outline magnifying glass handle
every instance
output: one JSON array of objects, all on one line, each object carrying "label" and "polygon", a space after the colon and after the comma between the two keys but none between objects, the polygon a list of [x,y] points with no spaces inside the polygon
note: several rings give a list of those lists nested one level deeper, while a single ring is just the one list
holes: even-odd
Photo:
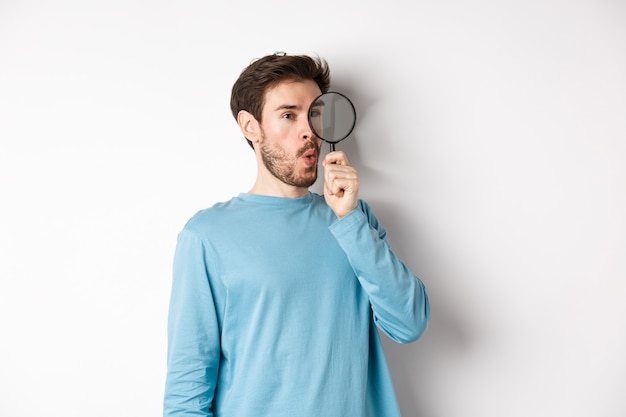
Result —
[{"label": "magnifying glass handle", "polygon": [[335,151],[335,143],[330,143],[330,150],[331,152]]}]

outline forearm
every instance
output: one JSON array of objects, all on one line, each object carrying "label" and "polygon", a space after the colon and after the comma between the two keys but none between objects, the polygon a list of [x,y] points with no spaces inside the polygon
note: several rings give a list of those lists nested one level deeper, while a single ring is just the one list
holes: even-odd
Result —
[{"label": "forearm", "polygon": [[[218,371],[219,355],[218,351],[211,347],[213,343],[206,332],[208,328],[199,324],[203,321],[189,319],[189,314],[178,314],[170,312],[167,371],[164,401],[164,417],[185,416],[201,416],[212,417],[212,403]],[[208,329],[212,328],[209,324]]]}]

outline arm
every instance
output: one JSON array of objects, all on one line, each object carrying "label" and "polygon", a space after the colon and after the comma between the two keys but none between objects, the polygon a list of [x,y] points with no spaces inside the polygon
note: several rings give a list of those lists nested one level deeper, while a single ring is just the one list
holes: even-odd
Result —
[{"label": "arm", "polygon": [[377,326],[393,340],[403,343],[415,340],[421,336],[428,325],[430,312],[428,298],[424,286],[393,253],[386,239],[386,233],[366,204],[358,199],[359,184],[357,172],[349,163],[345,154],[340,151],[328,153],[323,161],[324,171],[324,192],[325,200],[340,220],[331,226],[331,231],[346,254],[362,286],[369,297]]},{"label": "arm", "polygon": [[174,260],[173,277],[168,324],[168,343],[167,372],[164,401],[164,417],[185,416],[213,416],[212,405],[218,373],[220,354],[218,321],[209,281],[205,256],[205,249],[202,241],[189,231],[183,230],[179,236]]},{"label": "arm", "polygon": [[371,212],[367,204],[361,201],[358,207],[340,220],[331,225],[330,229],[347,256],[360,282],[370,299],[376,325],[393,340],[400,343],[407,343],[418,339],[426,329],[429,321],[430,311],[428,298],[424,285],[395,255],[388,244],[385,231]]}]

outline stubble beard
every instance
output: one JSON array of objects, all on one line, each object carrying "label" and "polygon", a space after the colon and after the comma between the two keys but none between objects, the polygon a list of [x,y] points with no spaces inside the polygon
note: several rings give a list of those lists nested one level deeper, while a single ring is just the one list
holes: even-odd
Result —
[{"label": "stubble beard", "polygon": [[314,184],[317,178],[317,163],[311,167],[304,167],[300,173],[296,172],[297,165],[301,157],[308,151],[312,149],[316,149],[316,157],[319,157],[319,147],[312,142],[304,146],[296,153],[295,157],[290,157],[281,147],[273,147],[266,142],[264,134],[260,150],[263,163],[270,173],[285,184],[297,187],[307,188]]}]

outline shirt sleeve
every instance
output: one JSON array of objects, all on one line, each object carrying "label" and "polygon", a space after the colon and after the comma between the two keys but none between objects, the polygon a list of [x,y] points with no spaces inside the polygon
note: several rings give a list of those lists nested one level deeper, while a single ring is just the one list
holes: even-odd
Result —
[{"label": "shirt sleeve", "polygon": [[430,315],[429,301],[424,285],[394,254],[386,238],[386,232],[365,202],[359,201],[359,207],[330,226],[330,230],[346,254],[361,285],[368,295],[377,327],[393,340],[399,343],[408,343],[418,339],[427,328]]},{"label": "shirt sleeve", "polygon": [[168,341],[167,372],[164,399],[164,417],[197,416],[213,416],[212,406],[219,367],[220,351],[218,319],[207,267],[205,244],[193,233],[184,229],[179,235],[174,259],[173,276],[168,322]]}]

